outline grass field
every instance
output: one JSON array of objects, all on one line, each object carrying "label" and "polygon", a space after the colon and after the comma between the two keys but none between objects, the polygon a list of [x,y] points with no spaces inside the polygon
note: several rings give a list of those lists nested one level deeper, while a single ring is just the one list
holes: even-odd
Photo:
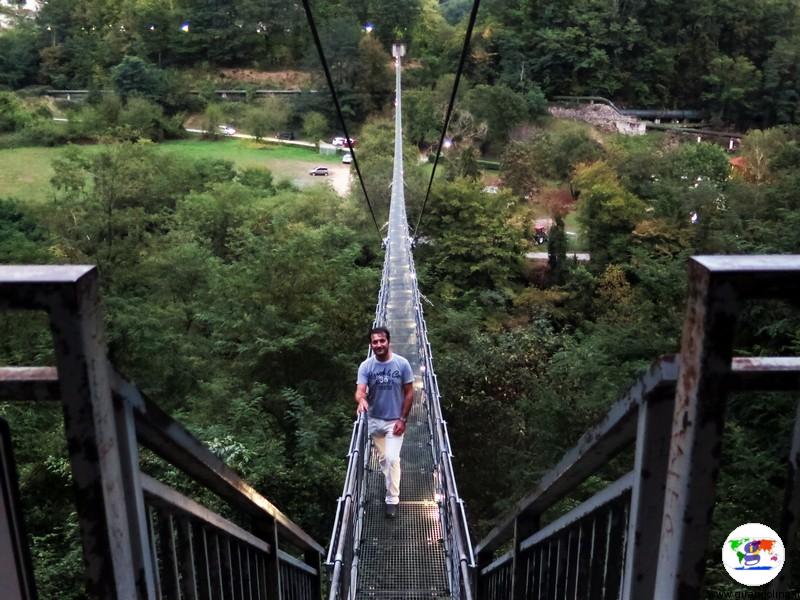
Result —
[{"label": "grass field", "polygon": [[288,180],[297,185],[304,186],[317,182],[315,178],[308,178],[308,171],[316,165],[335,166],[341,163],[341,155],[322,156],[314,149],[301,147],[277,145],[263,145],[252,140],[228,138],[212,142],[201,140],[183,140],[159,144],[161,151],[168,153],[176,153],[188,158],[197,159],[207,158],[230,160],[239,168],[268,168],[272,173],[276,181]]},{"label": "grass field", "polygon": [[[271,170],[276,180],[288,179],[299,185],[307,185],[311,182],[307,174],[308,170],[316,165],[338,165],[341,159],[338,155],[322,156],[312,149],[272,145],[262,145],[250,140],[224,139],[212,142],[191,139],[163,143],[157,146],[160,151],[195,159],[208,158],[231,160],[238,168],[263,167]],[[63,153],[63,147],[50,148],[44,147],[27,147],[0,150],[0,198],[14,197],[22,200],[39,203],[52,197],[50,182],[53,172],[51,165],[53,159]],[[89,152],[99,149],[102,145],[84,146]]]},{"label": "grass field", "polygon": [[14,197],[21,200],[33,202],[42,202],[52,196],[49,181],[53,174],[51,161],[62,152],[60,148],[31,147],[0,150],[0,198]]}]

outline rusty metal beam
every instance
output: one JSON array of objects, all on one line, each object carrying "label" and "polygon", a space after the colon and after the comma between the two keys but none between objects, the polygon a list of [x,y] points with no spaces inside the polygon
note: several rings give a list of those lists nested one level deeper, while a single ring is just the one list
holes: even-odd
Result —
[{"label": "rusty metal beam", "polygon": [[[732,361],[732,380],[731,387],[733,392],[748,390],[790,390],[800,388],[800,357],[735,357]],[[56,401],[60,400],[56,367],[0,367],[0,401]],[[665,381],[668,386],[671,381]]]},{"label": "rusty metal beam", "polygon": [[47,401],[59,399],[58,376],[56,367],[0,367],[0,401]]},{"label": "rusty metal beam", "polygon": [[700,598],[704,567],[705,547],[711,525],[719,467],[726,404],[730,380],[733,339],[742,300],[750,298],[781,298],[795,300],[800,297],[800,256],[700,256],[689,261],[689,299],[681,346],[681,368],[676,394],[655,587],[655,597],[671,600],[692,600]]},{"label": "rusty metal beam", "polygon": [[800,357],[737,357],[732,360],[729,390],[733,393],[756,390],[761,391],[783,391],[800,389]]},{"label": "rusty metal beam", "polygon": [[639,408],[633,471],[635,478],[631,496],[629,529],[623,573],[622,598],[626,600],[636,600],[642,598],[652,598],[655,579],[655,565],[657,560],[664,500],[664,483],[668,462],[672,419],[674,408],[674,387],[654,396]]},{"label": "rusty metal beam", "polygon": [[[800,517],[800,403],[798,403],[795,414],[791,445],[788,458],[787,479],[782,508],[779,534],[785,545],[785,556],[795,556],[798,546],[797,538],[798,526],[798,517]],[[790,590],[792,574],[792,568],[781,569],[781,571],[773,582],[770,589],[776,598],[783,594],[788,596]]]},{"label": "rusty metal beam", "polygon": [[[142,566],[148,549],[143,546],[137,532],[142,530],[145,517],[130,505],[129,491],[136,485],[126,479],[128,471],[123,464],[124,440],[120,440],[117,418],[113,404],[106,365],[103,324],[98,292],[97,270],[89,266],[0,266],[0,307],[43,310],[47,312],[54,337],[65,430],[73,478],[86,567],[86,591],[89,598],[108,599],[137,598],[153,600],[156,593]],[[34,396],[49,394],[46,372],[33,372],[39,379],[33,386]],[[18,386],[18,374],[9,386]]]},{"label": "rusty metal beam", "polygon": [[712,277],[714,285],[727,287],[741,299],[773,298],[777,299],[800,300],[800,255],[704,255],[690,258],[690,278],[693,267],[699,267]]},{"label": "rusty metal beam", "polygon": [[50,311],[54,301],[64,294],[67,301],[70,296],[69,289],[73,288],[87,276],[96,277],[96,270],[94,266],[86,265],[52,266],[40,265],[0,265],[0,307],[14,309],[34,309]]},{"label": "rusty metal beam", "polygon": [[35,600],[37,596],[27,536],[21,511],[18,478],[13,453],[10,430],[6,421],[0,418],[0,580],[2,587],[4,600]]}]

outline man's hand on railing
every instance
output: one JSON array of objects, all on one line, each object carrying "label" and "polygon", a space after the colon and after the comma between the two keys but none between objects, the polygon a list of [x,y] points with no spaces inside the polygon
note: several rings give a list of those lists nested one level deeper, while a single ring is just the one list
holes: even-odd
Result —
[{"label": "man's hand on railing", "polygon": [[367,399],[361,399],[358,401],[357,408],[357,414],[366,413],[368,410],[368,404],[366,400]]}]

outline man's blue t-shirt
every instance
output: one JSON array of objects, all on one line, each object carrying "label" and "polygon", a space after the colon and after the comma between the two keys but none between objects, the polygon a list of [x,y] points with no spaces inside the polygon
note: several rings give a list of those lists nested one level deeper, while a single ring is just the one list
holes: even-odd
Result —
[{"label": "man's blue t-shirt", "polygon": [[379,361],[374,355],[362,362],[358,369],[357,384],[364,384],[368,385],[367,398],[369,406],[369,417],[387,420],[394,420],[402,417],[403,393],[403,384],[414,382],[414,377],[409,361],[402,356],[392,353],[392,358],[384,362]]}]

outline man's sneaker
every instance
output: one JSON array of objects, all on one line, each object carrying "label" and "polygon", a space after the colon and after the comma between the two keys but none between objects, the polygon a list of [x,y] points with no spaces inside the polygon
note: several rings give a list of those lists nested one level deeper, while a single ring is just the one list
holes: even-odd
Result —
[{"label": "man's sneaker", "polygon": [[398,511],[398,505],[394,504],[387,504],[385,514],[386,518],[392,519],[396,518]]}]

